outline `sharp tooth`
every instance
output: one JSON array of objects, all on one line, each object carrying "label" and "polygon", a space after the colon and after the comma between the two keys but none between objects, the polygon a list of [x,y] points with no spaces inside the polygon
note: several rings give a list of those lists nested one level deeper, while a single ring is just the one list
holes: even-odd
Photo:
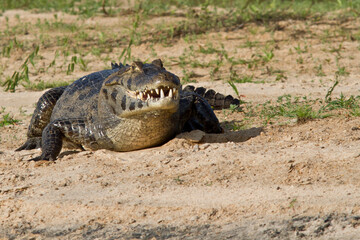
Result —
[{"label": "sharp tooth", "polygon": [[172,98],[173,96],[173,90],[171,88],[169,91],[169,97]]},{"label": "sharp tooth", "polygon": [[158,96],[159,94],[159,89],[158,88],[156,89],[155,90]]},{"label": "sharp tooth", "polygon": [[140,99],[143,99],[143,92],[138,93],[140,94]]},{"label": "sharp tooth", "polygon": [[148,92],[147,97],[147,99],[150,99],[150,96]]},{"label": "sharp tooth", "polygon": [[160,89],[160,98],[164,98],[164,93],[163,89]]}]

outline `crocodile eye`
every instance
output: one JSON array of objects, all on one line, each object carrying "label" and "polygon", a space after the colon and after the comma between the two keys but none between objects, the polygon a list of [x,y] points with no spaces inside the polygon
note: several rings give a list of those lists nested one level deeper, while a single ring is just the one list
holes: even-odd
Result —
[{"label": "crocodile eye", "polygon": [[105,86],[122,85],[123,85],[122,75],[123,75],[131,69],[130,67],[122,67],[124,68],[120,68],[119,71],[116,72],[112,74],[107,78],[105,80]]},{"label": "crocodile eye", "polygon": [[131,68],[132,72],[136,72],[135,71],[139,72],[143,72],[143,63],[141,62],[134,62],[131,64]]},{"label": "crocodile eye", "polygon": [[105,86],[111,86],[121,84],[119,83],[120,79],[118,75],[117,74],[117,73],[110,75],[105,81]]}]

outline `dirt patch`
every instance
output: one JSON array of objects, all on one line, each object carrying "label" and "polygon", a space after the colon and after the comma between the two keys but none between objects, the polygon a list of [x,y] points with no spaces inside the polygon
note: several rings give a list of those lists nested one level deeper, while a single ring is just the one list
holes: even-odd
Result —
[{"label": "dirt patch", "polygon": [[[278,239],[309,238],[327,239],[331,238],[353,239],[360,235],[360,173],[359,157],[360,119],[343,115],[310,121],[300,124],[254,126],[238,131],[227,130],[224,134],[207,134],[196,132],[181,135],[160,147],[131,152],[119,153],[105,150],[76,152],[65,150],[55,162],[27,162],[31,158],[40,154],[39,150],[13,152],[26,138],[26,132],[34,105],[43,92],[32,92],[20,87],[18,92],[10,93],[0,90],[0,105],[22,122],[18,124],[0,128],[0,236],[7,238],[36,238],[81,239],[85,238],[164,239],[248,239],[273,238]],[[325,29],[336,32],[340,25],[333,26],[329,23],[309,25],[300,21],[279,22],[282,27],[272,35],[263,26],[251,25],[230,32],[210,33],[188,43],[181,39],[170,46],[146,43],[134,47],[132,51],[135,58],[143,59],[160,57],[165,59],[165,67],[182,77],[184,73],[181,68],[172,58],[181,56],[190,45],[207,47],[210,42],[219,49],[222,43],[226,51],[236,57],[250,59],[258,53],[266,50],[266,44],[274,40],[277,47],[273,48],[274,57],[268,65],[252,69],[245,66],[236,66],[237,75],[253,75],[258,82],[236,84],[244,100],[260,104],[285,94],[323,98],[334,80],[334,76],[339,67],[345,67],[349,74],[343,76],[333,95],[338,96],[341,92],[348,96],[359,92],[358,42],[333,34],[330,41],[324,41],[315,34]],[[199,76],[195,85],[207,87],[226,94],[234,94],[233,90],[226,82],[230,74],[230,64],[225,63],[215,75],[210,74],[210,68],[191,68]],[[76,70],[71,76],[58,69],[52,75],[48,72],[39,73],[34,79],[73,79],[104,68],[105,63],[93,56],[88,71]],[[20,50],[15,56],[0,59],[4,75],[10,75],[22,62]],[[218,110],[217,115],[222,122],[233,119],[240,121],[247,117],[242,113],[227,114]],[[21,12],[21,18],[27,21],[54,17],[50,15]],[[55,47],[50,47],[42,51],[44,66],[51,61]],[[356,33],[359,21],[341,23],[352,33]],[[275,81],[276,75],[269,74],[270,68],[285,71],[286,77]],[[241,48],[248,41],[256,41],[264,48]],[[215,55],[199,55],[197,59],[206,62],[220,57]],[[115,47],[108,57],[115,59],[123,49]],[[338,47],[341,42],[341,58],[335,61],[337,53],[328,49]],[[325,76],[317,76],[319,64]],[[15,13],[4,13],[10,18],[15,19]],[[295,53],[298,46],[306,52]],[[78,21],[68,17],[67,22]],[[6,21],[2,15],[0,25]],[[157,56],[151,55],[152,47]],[[107,23],[104,19],[99,25]]]}]

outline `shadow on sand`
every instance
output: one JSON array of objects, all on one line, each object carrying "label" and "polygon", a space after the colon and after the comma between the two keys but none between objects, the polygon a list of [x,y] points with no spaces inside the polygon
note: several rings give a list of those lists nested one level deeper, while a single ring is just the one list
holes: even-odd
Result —
[{"label": "shadow on sand", "polygon": [[227,131],[223,133],[219,134],[210,134],[203,132],[199,130],[195,130],[190,132],[182,133],[176,136],[176,139],[185,139],[191,142],[198,143],[215,143],[238,142],[244,142],[252,138],[259,136],[263,129],[264,128],[260,127],[254,128],[256,127],[250,129],[235,131]]},{"label": "shadow on sand", "polygon": [[222,134],[205,134],[204,139],[203,137],[202,142],[209,143],[215,143],[236,142],[244,142],[252,138],[259,136],[263,129],[264,128],[260,127],[254,128],[256,127],[248,129],[236,131],[232,131],[226,132]]}]

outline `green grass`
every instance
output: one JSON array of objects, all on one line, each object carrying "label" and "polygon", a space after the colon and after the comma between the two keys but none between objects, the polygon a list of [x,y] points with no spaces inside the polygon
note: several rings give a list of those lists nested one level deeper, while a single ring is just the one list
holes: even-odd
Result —
[{"label": "green grass", "polygon": [[23,49],[24,47],[23,43],[22,43],[16,39],[16,37],[13,38],[15,39],[11,39],[2,49],[2,53],[1,51],[3,57],[7,57],[8,58],[10,57],[11,53],[14,49]]},{"label": "green grass", "polygon": [[324,118],[330,116],[321,110],[315,110],[313,106],[316,102],[309,101],[305,98],[301,99],[297,97],[293,97],[290,95],[284,95],[277,98],[276,104],[273,104],[269,101],[261,105],[260,116],[264,121],[264,123],[270,123],[274,119],[280,117],[291,118],[296,119],[298,123],[303,123],[310,120],[318,118]]},{"label": "green grass", "polygon": [[[101,5],[101,1],[93,0],[87,0],[83,1],[79,0],[60,0],[56,1],[38,0],[15,0],[17,1],[9,0],[2,0],[0,3],[0,8],[3,11],[10,9],[25,9],[27,10],[32,9],[36,9],[39,11],[47,12],[54,11],[61,11],[72,14],[78,14],[90,17],[97,13],[101,11],[100,9]],[[111,1],[114,2],[116,1]]]},{"label": "green grass", "polygon": [[346,72],[346,68],[343,66],[344,67],[338,66],[338,69],[335,73],[340,76],[347,76],[350,74],[347,70]]},{"label": "green grass", "polygon": [[15,92],[16,87],[23,81],[25,81],[29,84],[30,83],[29,76],[29,64],[31,64],[35,69],[35,59],[38,55],[39,50],[39,46],[36,46],[34,50],[30,53],[23,63],[20,68],[20,71],[15,71],[12,76],[7,78],[5,82],[1,85],[5,87],[5,91],[8,91]]},{"label": "green grass", "polygon": [[360,107],[360,96],[355,96],[351,95],[350,97],[346,97],[342,92],[339,97],[332,100],[331,98],[324,107],[324,108],[328,110],[343,109],[352,110],[350,111],[356,112]]},{"label": "green grass", "polygon": [[[343,10],[338,13],[338,17],[357,16],[360,14],[355,10],[360,8],[360,0],[345,1],[341,0],[318,1],[308,0],[297,1],[289,0],[274,0],[270,1],[256,0],[237,1],[229,0],[222,1],[218,0],[172,0],[168,1],[162,0],[136,0],[129,12],[140,16],[143,20],[153,16],[171,15],[187,17],[186,19],[175,24],[159,26],[154,34],[153,31],[152,41],[158,42],[169,41],[176,38],[205,33],[211,30],[217,30],[223,28],[232,28],[247,22],[260,22],[267,23],[288,19],[299,19],[312,18],[314,14],[320,15],[326,14],[330,11]],[[3,11],[10,9],[35,9],[38,11],[59,11],[89,17],[96,15],[124,15],[124,10],[121,2],[114,0],[106,0],[103,8],[101,0],[60,0],[56,1],[34,0],[4,0],[0,2],[0,9]],[[57,29],[63,29],[75,32],[80,27],[73,24],[68,24],[57,21],[50,23],[45,21],[38,24]],[[172,6],[182,9],[181,13],[174,12]],[[222,7],[225,11],[217,10]],[[247,42],[248,47],[253,43]],[[193,7],[197,7],[195,11]]]},{"label": "green grass", "polygon": [[323,70],[322,64],[318,64],[320,65],[314,67],[315,73],[316,71],[316,76],[317,76],[321,77],[326,76],[326,75]]},{"label": "green grass", "polygon": [[176,183],[180,185],[184,183],[184,180],[179,178],[181,177],[179,176],[173,179]]},{"label": "green grass", "polygon": [[75,66],[77,63],[80,66],[81,70],[86,71],[87,69],[87,63],[82,57],[78,56],[74,56],[71,58],[71,62],[68,64],[66,74],[69,75],[73,72],[74,72]]},{"label": "green grass", "polygon": [[25,89],[30,90],[41,91],[46,89],[69,85],[69,82],[61,82],[63,81],[55,82],[47,82],[41,81],[37,83],[30,83],[26,85],[25,84]]},{"label": "green grass", "polygon": [[[250,9],[254,12],[258,11],[266,7],[273,9],[277,8],[286,9],[290,8],[295,10],[300,7],[311,7],[310,11],[314,12],[334,10],[341,8],[354,7],[359,6],[359,1],[329,0],[331,1],[313,1],[309,0],[303,1],[293,1],[289,0],[285,1],[276,0],[270,1],[248,0],[244,1],[218,0],[171,0],[167,1],[161,0],[147,0],[143,1],[136,1],[135,8],[143,8],[150,12],[159,12],[167,10],[169,6],[183,7],[182,6],[192,7],[208,5],[213,5],[218,7],[227,8],[231,7],[235,8]],[[102,1],[94,0],[60,0],[56,1],[36,0],[19,0],[15,1],[9,0],[3,0],[0,5],[1,9],[27,8],[28,9],[41,9],[45,11],[77,8],[82,9],[85,7],[92,8],[99,8],[98,11],[102,13],[101,4]],[[114,0],[107,0],[105,6],[110,7],[117,7],[122,5]],[[157,5],[159,9],[154,9]]]},{"label": "green grass", "polygon": [[[48,72],[53,67],[55,73],[56,62],[59,56],[59,52],[57,50],[55,53],[54,58],[47,67],[36,67],[36,59],[40,57],[39,54],[39,48],[37,45],[34,50],[30,53],[23,63],[18,71],[14,71],[11,77],[7,77],[7,78],[2,84],[5,91],[15,92],[20,83],[22,85],[28,90],[44,90],[44,89],[68,85],[70,83],[64,81],[56,82],[47,82],[41,81],[37,83],[31,82],[29,77],[30,67],[33,71],[33,74],[37,74],[40,72]],[[81,56],[72,56],[70,61],[67,65],[66,69],[66,74],[69,75],[75,70],[75,66],[79,66],[82,71],[88,71],[88,61],[83,59]],[[65,61],[68,54],[64,53]]]},{"label": "green grass", "polygon": [[[104,60],[115,48],[123,50],[117,55],[119,62],[127,63],[134,60],[132,49],[135,45],[160,43],[168,46],[181,37],[189,44],[203,34],[219,31],[233,31],[251,22],[249,31],[255,34],[266,32],[274,33],[279,30],[279,21],[290,19],[306,19],[309,23],[318,21],[327,14],[331,13],[331,19],[344,19],[354,16],[359,16],[360,0],[345,1],[341,0],[318,1],[310,0],[295,1],[291,0],[274,0],[270,1],[256,0],[235,1],[231,0],[168,0],[136,0],[127,11],[118,0],[106,0],[103,7],[101,0],[62,0],[56,1],[34,0],[2,0],[0,4],[0,9],[4,11],[11,9],[22,9],[38,12],[62,12],[79,15],[78,22],[70,23],[59,18],[57,14],[50,20],[39,20],[33,24],[22,22],[20,15],[15,18],[16,26],[6,18],[4,30],[0,35],[0,50],[3,57],[10,58],[16,49],[23,51],[25,56],[29,54],[30,59],[25,60],[22,66],[10,76],[6,76],[2,83],[7,91],[15,91],[18,85],[22,84],[30,89],[41,89],[54,84],[38,83],[32,83],[29,78],[33,75],[51,70],[59,70],[71,75],[78,65],[82,71],[87,71],[86,55],[92,55]],[[190,68],[208,68],[211,80],[217,80],[222,78],[222,73],[228,70],[229,66],[243,65],[250,70],[259,70],[280,81],[285,81],[287,77],[284,72],[271,69],[272,63],[278,61],[275,56],[277,43],[273,39],[266,42],[249,40],[251,36],[239,37],[244,42],[238,47],[252,49],[252,54],[245,59],[234,57],[233,53],[227,51],[225,46],[209,40],[205,45],[195,45],[175,61],[179,63],[184,76],[184,82],[193,81],[197,71]],[[126,13],[130,21],[118,27],[125,30],[120,33],[100,26],[91,26],[84,24],[83,18],[98,16],[122,16]],[[37,66],[35,60],[41,56],[34,55],[33,46],[43,49],[55,47],[65,57],[61,66],[59,59],[55,58],[48,67]],[[238,74],[235,70],[230,70],[230,76],[223,80],[234,83],[261,82],[254,79],[259,78],[259,73]],[[349,39],[360,39],[360,31],[353,33],[339,26],[333,31],[323,30],[324,38],[343,36]],[[340,54],[343,48],[341,42],[325,50],[337,56],[337,75],[342,76],[349,75],[348,69],[339,64]],[[311,46],[305,43],[290,48],[292,52],[299,54],[297,58],[298,64],[304,64]],[[152,19],[160,16],[171,16],[175,19],[181,16],[181,20],[168,23],[150,24]],[[17,35],[26,35],[30,32],[36,32],[35,40],[19,42]],[[314,69],[318,76],[325,76],[322,68],[324,63],[319,61]],[[264,30],[259,26],[265,26]],[[153,50],[153,56],[157,53]]]},{"label": "green grass", "polygon": [[141,18],[140,20],[140,14],[136,14],[134,17],[132,24],[132,28],[130,30],[130,38],[127,47],[123,49],[123,50],[119,57],[119,62],[123,62],[123,64],[126,64],[127,62],[132,60],[131,49],[132,45],[139,41],[139,37],[140,35],[137,30],[139,26]]},{"label": "green grass", "polygon": [[294,47],[295,51],[299,54],[303,53],[307,53],[308,51],[308,46],[306,45],[302,48],[299,43],[297,47]]},{"label": "green grass", "polygon": [[203,47],[204,46],[199,46],[198,52],[204,54],[213,54],[215,53],[220,54],[218,53],[222,54],[225,54],[224,47],[222,44],[222,49],[219,49],[213,46],[213,43],[209,42]]},{"label": "green grass", "polygon": [[[234,130],[241,129],[245,126],[251,126],[251,123],[257,122],[258,119],[262,119],[262,125],[283,124],[283,123],[288,124],[289,120],[293,119],[300,124],[312,120],[326,118],[332,116],[352,116],[356,117],[360,116],[360,95],[356,96],[351,95],[347,96],[341,93],[339,97],[332,98],[332,94],[335,88],[340,83],[337,79],[332,86],[328,89],[327,93],[323,99],[310,100],[307,96],[301,97],[295,97],[288,94],[279,96],[276,102],[268,101],[262,104],[254,104],[247,102],[242,102],[242,110],[244,117],[241,124],[237,123],[228,124],[228,128]],[[237,96],[239,93],[234,83],[229,82]],[[226,117],[230,111],[224,113]]]},{"label": "green grass", "polygon": [[250,41],[248,40],[245,42],[246,43],[240,46],[242,48],[251,48],[249,49],[259,46],[259,42],[257,41]]},{"label": "green grass", "polygon": [[[57,20],[57,17],[55,17],[55,21],[49,21],[46,19],[42,21],[39,18],[37,21],[35,25],[35,26],[43,32],[49,31],[51,30],[52,31],[57,30],[63,32],[61,33],[68,32],[74,33],[79,31],[81,27],[75,23],[66,23],[61,20],[62,21]],[[53,15],[56,16],[58,15]]]},{"label": "green grass", "polygon": [[232,71],[231,73],[230,80],[231,82],[238,83],[244,83],[253,82],[253,77],[254,79],[253,75],[247,75],[239,76],[234,72],[236,71]]},{"label": "green grass", "polygon": [[3,106],[2,109],[0,111],[0,115],[2,115],[0,119],[0,127],[3,127],[9,125],[13,125],[19,122],[20,122],[20,120],[14,119],[11,115],[10,117],[10,113],[6,113],[5,115],[5,109]]}]

